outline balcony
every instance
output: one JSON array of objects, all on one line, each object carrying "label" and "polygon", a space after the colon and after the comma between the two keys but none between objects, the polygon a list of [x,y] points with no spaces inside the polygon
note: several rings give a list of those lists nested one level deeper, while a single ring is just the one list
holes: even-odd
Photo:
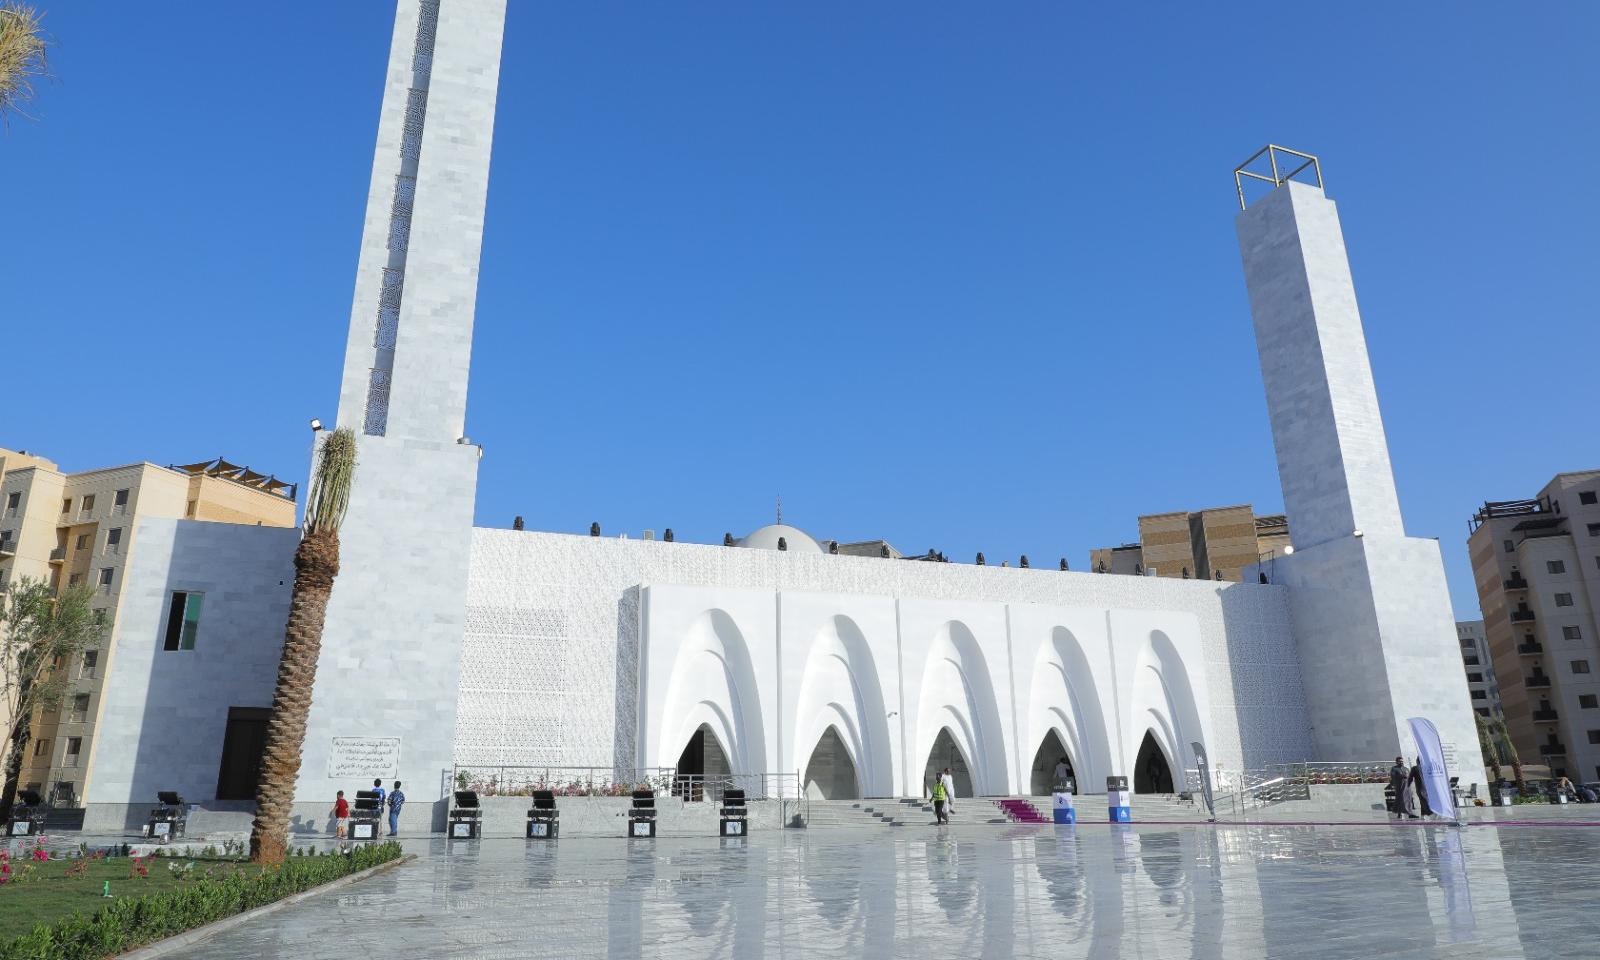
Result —
[{"label": "balcony", "polygon": [[1510,613],[1510,620],[1513,622],[1531,622],[1535,620],[1535,613],[1531,610],[1517,610]]},{"label": "balcony", "polygon": [[1567,751],[1563,743],[1556,742],[1540,744],[1539,749],[1540,754],[1544,756],[1566,756]]},{"label": "balcony", "polygon": [[1525,641],[1517,645],[1517,652],[1521,655],[1538,655],[1542,653],[1544,648],[1540,642],[1536,641]]},{"label": "balcony", "polygon": [[1548,675],[1537,674],[1525,677],[1525,686],[1535,688],[1549,688],[1551,684],[1550,679]]},{"label": "balcony", "polygon": [[1557,721],[1558,717],[1558,713],[1553,709],[1544,709],[1532,711],[1532,720],[1537,723],[1553,723]]},{"label": "balcony", "polygon": [[1529,583],[1519,574],[1511,578],[1503,581],[1505,589],[1510,590],[1525,590],[1529,589]]},{"label": "balcony", "polygon": [[17,542],[15,539],[7,538],[5,539],[0,539],[0,557],[9,557],[15,555]]},{"label": "balcony", "polygon": [[51,550],[48,560],[52,564],[57,564],[64,563],[66,558],[67,550],[65,546],[59,546]]}]

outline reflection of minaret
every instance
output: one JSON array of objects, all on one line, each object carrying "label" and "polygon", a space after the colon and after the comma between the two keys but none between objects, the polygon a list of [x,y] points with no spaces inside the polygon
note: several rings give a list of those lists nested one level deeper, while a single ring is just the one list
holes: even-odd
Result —
[{"label": "reflection of minaret", "polygon": [[471,340],[506,0],[398,0],[386,77],[341,384],[338,423],[358,433],[357,465],[349,510],[341,534],[341,572],[329,606],[297,797],[322,801],[334,789],[356,784],[333,781],[329,760],[333,737],[398,738],[401,778],[434,801],[441,771],[450,769],[478,455],[464,434]]},{"label": "reflection of minaret", "polygon": [[[1368,760],[1414,752],[1406,720],[1417,715],[1433,720],[1446,744],[1455,747],[1454,766],[1464,785],[1482,778],[1482,763],[1437,541],[1405,537],[1385,436],[1337,210],[1323,193],[1316,159],[1271,146],[1256,156],[1270,162],[1272,189],[1244,209],[1236,221],[1294,554],[1276,561],[1273,578],[1289,586],[1307,703],[1320,760]],[[1287,157],[1317,184],[1296,182],[1280,162]],[[1235,174],[1249,177],[1249,162]]]}]

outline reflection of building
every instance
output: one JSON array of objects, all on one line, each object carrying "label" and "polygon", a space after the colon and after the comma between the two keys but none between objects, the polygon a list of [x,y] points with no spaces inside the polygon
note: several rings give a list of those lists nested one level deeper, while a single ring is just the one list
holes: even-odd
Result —
[{"label": "reflection of building", "polygon": [[[92,610],[106,624],[105,645],[86,651],[69,667],[73,683],[61,708],[37,716],[20,783],[32,789],[47,791],[65,806],[82,797],[100,711],[104,679],[114,654],[125,573],[134,558],[140,521],[149,518],[202,520],[286,527],[295,523],[294,485],[219,460],[168,469],[146,463],[64,474],[50,460],[0,449],[0,584],[26,577],[46,582],[56,589],[85,584],[95,588]],[[173,650],[190,650],[196,642],[190,625],[200,615],[203,593],[184,594],[184,616],[176,619],[175,635],[162,639]]]},{"label": "reflection of building", "polygon": [[1473,708],[1481,716],[1488,718],[1503,717],[1503,708],[1483,621],[1457,621],[1457,630]]},{"label": "reflection of building", "polygon": [[[535,765],[733,775],[869,796],[921,793],[929,768],[962,768],[976,793],[1028,790],[1039,759],[1065,751],[1082,785],[1130,774],[1141,791],[1183,784],[1197,745],[1230,770],[1304,758],[1369,761],[1412,749],[1406,718],[1432,716],[1469,784],[1482,773],[1436,543],[1405,538],[1337,215],[1318,187],[1282,183],[1239,215],[1237,222],[1295,554],[1273,560],[1276,584],[1261,585],[1249,565],[1262,537],[1248,508],[1187,516],[1170,547],[1188,551],[1200,576],[1147,578],[889,559],[831,553],[795,527],[764,527],[733,547],[472,528],[479,450],[466,436],[466,404],[478,263],[505,0],[425,0],[399,0],[348,338],[337,422],[358,432],[358,462],[312,700],[297,795],[314,822],[351,774],[336,765],[335,737],[398,740],[398,762],[361,773],[425,785],[448,782],[452,766]],[[128,574],[140,587],[120,629],[127,683],[111,686],[123,750],[97,752],[91,802],[127,806],[163,787],[206,801],[213,792],[230,714],[262,706],[273,670],[244,654],[275,651],[283,624],[276,584],[288,579],[294,542],[231,524],[203,544],[172,536],[173,521],[149,520],[140,528],[169,547]],[[204,579],[221,595],[204,617],[234,618],[239,656],[228,662],[180,664],[159,655],[170,591]],[[145,708],[151,688],[184,692],[182,715]],[[412,803],[406,816],[428,817],[429,804]]]},{"label": "reflection of building", "polygon": [[1600,776],[1600,621],[1595,615],[1600,598],[1600,470],[1558,474],[1531,500],[1488,502],[1473,516],[1468,543],[1488,641],[1509,734],[1523,758],[1548,763],[1553,774],[1584,781]]},{"label": "reflection of building", "polygon": [[1240,582],[1245,568],[1284,554],[1289,542],[1288,523],[1284,515],[1256,516],[1249,504],[1198,511],[1143,515],[1138,518],[1140,542],[1091,550],[1090,566],[1095,572],[1219,580]]}]

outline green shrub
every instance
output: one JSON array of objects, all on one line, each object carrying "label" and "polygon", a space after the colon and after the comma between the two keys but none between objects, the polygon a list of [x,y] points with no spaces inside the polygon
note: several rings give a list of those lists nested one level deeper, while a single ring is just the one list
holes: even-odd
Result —
[{"label": "green shrub", "polygon": [[246,911],[398,858],[402,854],[399,844],[392,842],[354,847],[349,853],[330,856],[293,857],[280,866],[257,873],[236,873],[229,876],[198,878],[170,891],[134,898],[119,899],[91,914],[78,914],[35,927],[33,931],[0,947],[0,960],[97,960]]}]

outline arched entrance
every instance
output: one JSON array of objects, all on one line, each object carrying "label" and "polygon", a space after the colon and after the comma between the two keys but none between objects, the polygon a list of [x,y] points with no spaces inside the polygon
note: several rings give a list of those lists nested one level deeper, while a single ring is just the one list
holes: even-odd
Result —
[{"label": "arched entrance", "polygon": [[1076,782],[1076,773],[1069,751],[1056,731],[1053,729],[1047,732],[1033,760],[1030,778],[1030,793],[1034,796],[1048,796],[1054,792],[1057,780],[1055,771],[1058,764],[1065,761],[1067,769],[1067,776],[1074,792],[1077,792]]},{"label": "arched entrance", "polygon": [[804,773],[804,787],[807,797],[814,799],[860,799],[860,791],[854,763],[836,727],[829,725],[812,751]]},{"label": "arched entrance", "polygon": [[[674,795],[693,800],[701,800],[709,796],[718,797],[721,793],[721,786],[731,771],[726,752],[716,735],[707,724],[701,724],[690,738],[677,762]],[[712,789],[707,793],[708,783]]]},{"label": "arched entrance", "polygon": [[943,727],[934,742],[927,761],[921,786],[924,791],[930,789],[935,777],[948,767],[951,771],[957,798],[975,796],[969,766],[948,727]]},{"label": "arched entrance", "polygon": [[1167,758],[1151,731],[1147,731],[1138,753],[1134,771],[1134,793],[1160,793],[1169,794],[1175,792],[1173,774]]}]

